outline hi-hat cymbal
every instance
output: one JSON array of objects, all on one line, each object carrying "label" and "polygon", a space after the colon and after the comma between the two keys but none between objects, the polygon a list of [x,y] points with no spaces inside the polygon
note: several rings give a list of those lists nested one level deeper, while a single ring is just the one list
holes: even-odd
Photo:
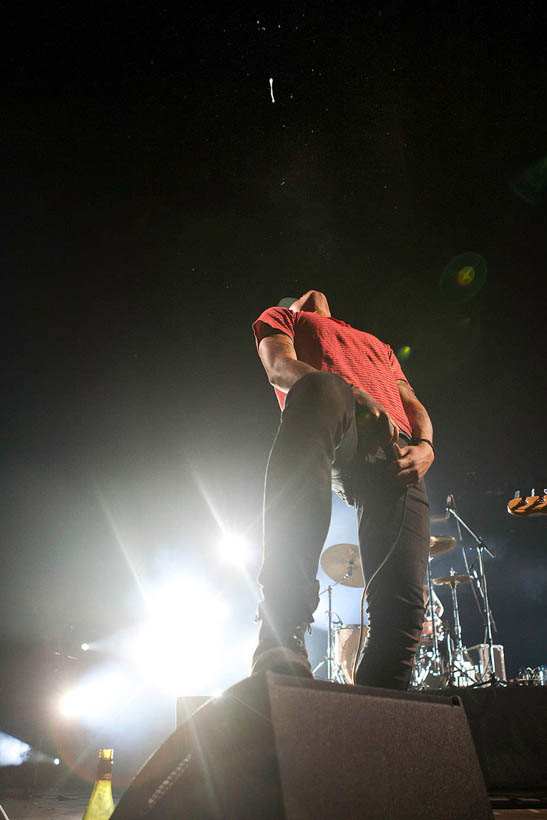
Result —
[{"label": "hi-hat cymbal", "polygon": [[332,580],[351,587],[360,587],[364,586],[364,580],[361,566],[359,550],[357,545],[341,543],[330,547],[322,554],[320,561],[321,566],[324,571]]},{"label": "hi-hat cymbal", "polygon": [[439,536],[430,536],[430,544],[429,551],[430,557],[435,557],[440,555],[453,549],[456,543],[455,538],[448,536],[441,535]]},{"label": "hi-hat cymbal", "polygon": [[438,586],[447,585],[451,585],[455,586],[459,584],[468,582],[472,580],[471,576],[467,574],[453,574],[455,575],[443,576],[433,579],[433,583]]}]

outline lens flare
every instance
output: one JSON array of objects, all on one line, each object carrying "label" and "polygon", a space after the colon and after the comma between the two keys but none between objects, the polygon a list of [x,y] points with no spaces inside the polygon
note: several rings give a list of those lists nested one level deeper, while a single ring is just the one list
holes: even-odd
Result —
[{"label": "lens flare", "polygon": [[508,181],[512,191],[529,204],[537,206],[542,204],[545,200],[547,189],[547,154],[545,154]]},{"label": "lens flare", "polygon": [[457,321],[457,326],[463,330],[467,330],[471,327],[472,321],[472,317],[470,316],[462,316],[464,317],[460,317]]},{"label": "lens flare", "polygon": [[222,560],[241,568],[245,566],[250,557],[250,551],[248,543],[244,537],[235,533],[225,532],[221,541],[219,550]]},{"label": "lens flare", "polygon": [[410,346],[406,345],[399,348],[397,352],[397,357],[399,361],[403,362],[408,360],[411,354],[412,350]]},{"label": "lens flare", "polygon": [[464,287],[470,285],[473,281],[475,277],[475,270],[473,266],[469,265],[463,267],[458,271],[457,276],[457,282],[459,286]]},{"label": "lens flare", "polygon": [[467,302],[477,295],[486,282],[488,270],[484,258],[475,252],[465,252],[454,257],[448,262],[441,274],[439,285],[441,293],[446,300],[455,304]]}]

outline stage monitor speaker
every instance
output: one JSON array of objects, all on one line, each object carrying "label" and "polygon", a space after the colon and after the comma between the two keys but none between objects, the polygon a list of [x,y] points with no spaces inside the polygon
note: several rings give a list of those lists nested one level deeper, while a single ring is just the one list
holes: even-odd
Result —
[{"label": "stage monitor speaker", "polygon": [[243,681],[203,706],[168,738],[142,769],[116,807],[112,820],[284,820],[316,820],[322,818],[352,820],[486,820],[492,817],[488,797],[460,698],[404,693],[268,674]]},{"label": "stage monitor speaker", "polygon": [[176,704],[176,719],[175,728],[178,728],[195,713],[195,711],[205,703],[210,700],[210,697],[204,696],[183,696],[177,697]]},{"label": "stage monitor speaker", "polygon": [[532,791],[547,794],[547,686],[494,686],[477,689],[463,689],[460,694],[468,719],[472,736],[488,790],[494,792]]}]

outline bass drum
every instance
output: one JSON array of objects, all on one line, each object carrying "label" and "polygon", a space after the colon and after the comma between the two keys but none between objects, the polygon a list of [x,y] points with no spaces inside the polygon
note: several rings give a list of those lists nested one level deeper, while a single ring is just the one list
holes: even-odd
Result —
[{"label": "bass drum", "polygon": [[[340,671],[344,683],[353,684],[353,669],[355,660],[359,645],[360,634],[361,628],[359,624],[352,624],[350,625],[341,625],[335,626],[333,630],[334,636],[334,656],[335,664]],[[368,632],[368,627],[364,624],[362,636],[362,644],[363,646]]]}]

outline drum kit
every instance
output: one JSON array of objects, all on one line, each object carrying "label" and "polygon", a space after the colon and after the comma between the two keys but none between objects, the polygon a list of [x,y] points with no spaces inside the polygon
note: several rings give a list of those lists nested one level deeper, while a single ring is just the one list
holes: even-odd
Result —
[{"label": "drum kit", "polygon": [[[452,550],[456,544],[456,539],[450,536],[441,535],[430,537],[427,582],[424,586],[425,617],[411,680],[411,687],[416,689],[443,688],[449,686],[469,686],[492,682],[505,677],[503,665],[503,647],[484,644],[468,648],[463,643],[458,600],[459,585],[475,582],[484,596],[486,586],[473,565],[467,573],[458,573],[451,569],[449,575],[433,577],[430,565],[434,559]],[[332,591],[335,586],[364,587],[364,580],[358,546],[351,544],[336,544],[323,551],[320,562],[323,570],[335,583],[325,588],[328,595],[328,625],[327,654],[314,671],[326,664],[328,679],[342,683],[352,683],[355,662],[367,636],[368,626],[357,624],[344,624],[333,610]],[[435,587],[450,587],[452,614],[452,627],[441,619],[444,607],[435,592]],[[478,656],[473,658],[473,649]]]}]

